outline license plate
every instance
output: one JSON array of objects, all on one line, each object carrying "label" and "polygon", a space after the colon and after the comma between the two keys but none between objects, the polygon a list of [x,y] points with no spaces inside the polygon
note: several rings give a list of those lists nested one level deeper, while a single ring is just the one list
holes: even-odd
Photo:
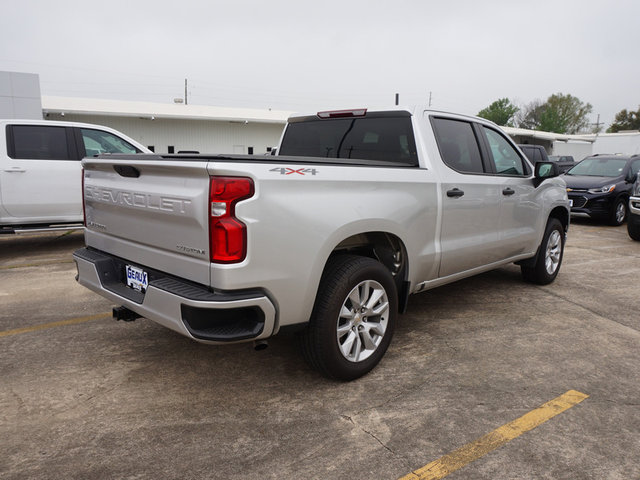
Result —
[{"label": "license plate", "polygon": [[148,286],[148,274],[144,270],[130,265],[126,265],[126,274],[127,286],[136,290],[144,293]]},{"label": "license plate", "polygon": [[570,208],[573,207],[573,200],[571,199],[569,199],[569,202]]}]

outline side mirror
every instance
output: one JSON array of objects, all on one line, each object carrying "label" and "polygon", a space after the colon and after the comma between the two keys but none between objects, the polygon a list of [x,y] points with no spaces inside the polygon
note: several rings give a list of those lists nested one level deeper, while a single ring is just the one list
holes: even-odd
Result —
[{"label": "side mirror", "polygon": [[544,180],[548,178],[557,177],[560,173],[557,163],[553,162],[538,162],[535,164],[534,177],[534,186],[536,187],[540,185]]}]

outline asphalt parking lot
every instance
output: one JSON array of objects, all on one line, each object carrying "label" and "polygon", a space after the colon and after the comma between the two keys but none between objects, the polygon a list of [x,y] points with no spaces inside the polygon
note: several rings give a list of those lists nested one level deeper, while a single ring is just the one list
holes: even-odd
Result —
[{"label": "asphalt parking lot", "polygon": [[[255,352],[250,344],[216,347],[201,345],[144,319],[126,324],[110,319],[111,303],[76,284],[71,252],[83,245],[82,233],[0,237],[0,473],[2,479],[194,479],[198,478],[347,479],[449,478],[455,479],[640,479],[640,244],[629,239],[625,226],[616,228],[575,219],[570,230],[562,268],[555,283],[542,287],[523,283],[517,266],[506,267],[412,297],[408,312],[401,316],[392,345],[380,365],[371,374],[351,383],[332,382],[317,375],[304,364],[291,336],[274,337],[267,350]],[[553,415],[534,425],[529,422],[548,401]],[[576,400],[562,410],[554,400],[567,395]]]}]

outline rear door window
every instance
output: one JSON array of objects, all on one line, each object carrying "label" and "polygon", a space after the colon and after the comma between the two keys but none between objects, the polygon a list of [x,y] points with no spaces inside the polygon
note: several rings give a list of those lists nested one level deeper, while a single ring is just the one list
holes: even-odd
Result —
[{"label": "rear door window", "polygon": [[10,157],[14,159],[57,160],[76,160],[78,156],[70,152],[67,132],[67,128],[56,126],[22,125],[12,125],[7,127],[8,151]]},{"label": "rear door window", "polygon": [[471,123],[464,121],[433,117],[432,123],[438,146],[443,160],[446,165],[455,170],[462,173],[483,173],[484,170],[478,142]]}]

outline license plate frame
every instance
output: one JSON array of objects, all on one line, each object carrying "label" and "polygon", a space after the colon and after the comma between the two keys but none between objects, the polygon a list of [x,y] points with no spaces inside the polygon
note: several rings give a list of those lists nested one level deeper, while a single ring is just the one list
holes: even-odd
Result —
[{"label": "license plate frame", "polygon": [[125,265],[125,277],[127,286],[132,289],[142,293],[145,293],[148,287],[148,273],[141,268],[131,265]]}]

